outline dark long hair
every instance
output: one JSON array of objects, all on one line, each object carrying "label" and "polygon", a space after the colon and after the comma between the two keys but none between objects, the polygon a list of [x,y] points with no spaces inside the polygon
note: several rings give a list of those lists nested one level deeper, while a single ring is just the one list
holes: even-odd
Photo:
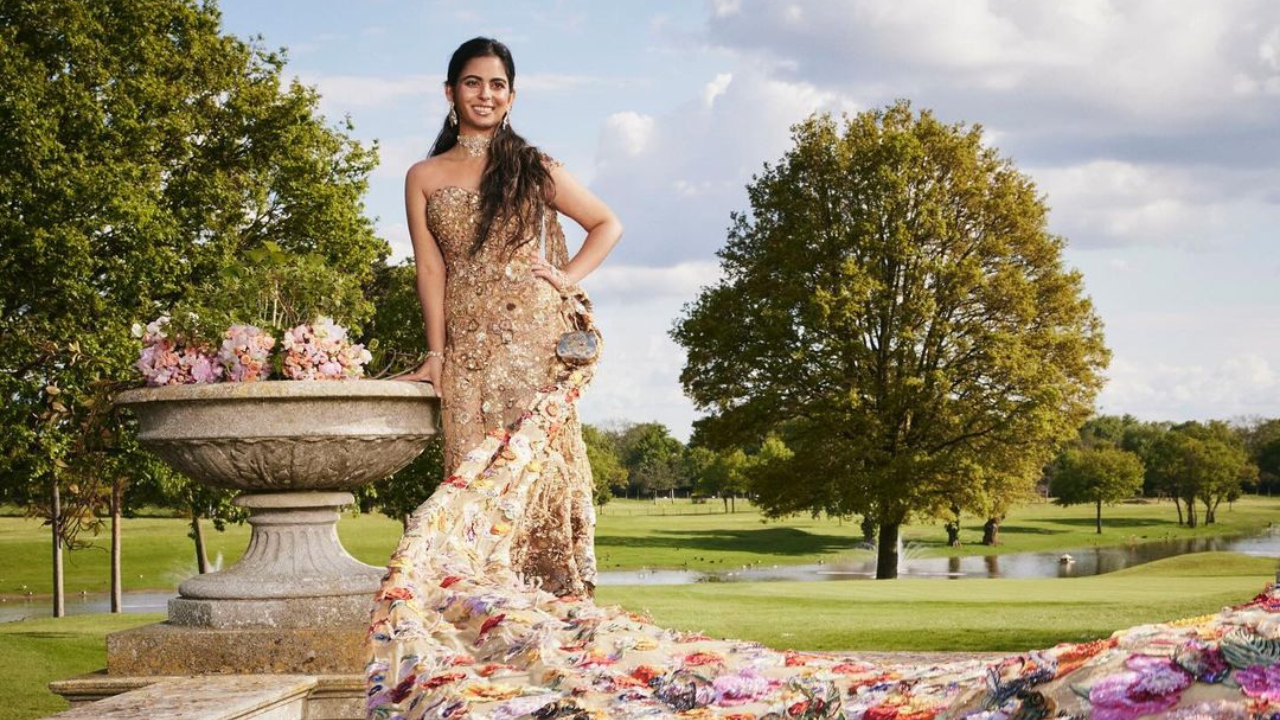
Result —
[{"label": "dark long hair", "polygon": [[[483,247],[495,227],[501,227],[510,221],[515,227],[508,250],[513,251],[526,243],[536,241],[538,230],[536,223],[554,196],[554,184],[542,153],[508,126],[496,128],[489,149],[489,156],[480,183],[480,217],[472,249],[473,255]],[[477,37],[465,42],[456,49],[450,59],[445,83],[453,88],[456,97],[461,73],[467,62],[478,57],[497,57],[503,64],[507,75],[508,87],[514,92],[516,75],[514,62],[507,46],[493,38]],[[428,155],[433,156],[446,152],[457,144],[459,127],[449,124],[447,117]]]}]

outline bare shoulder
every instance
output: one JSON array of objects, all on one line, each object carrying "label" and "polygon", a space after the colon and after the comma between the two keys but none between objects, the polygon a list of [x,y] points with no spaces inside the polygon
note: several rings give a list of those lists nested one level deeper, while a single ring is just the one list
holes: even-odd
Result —
[{"label": "bare shoulder", "polygon": [[440,172],[440,162],[437,156],[423,159],[411,164],[406,173],[406,184],[424,190],[430,187],[437,179]]}]

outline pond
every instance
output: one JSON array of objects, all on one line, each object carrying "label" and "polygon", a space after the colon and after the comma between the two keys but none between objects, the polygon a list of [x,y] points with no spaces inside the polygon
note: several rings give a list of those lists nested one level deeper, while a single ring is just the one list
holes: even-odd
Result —
[{"label": "pond", "polygon": [[[1226,551],[1280,559],[1280,526],[1273,526],[1268,532],[1254,536],[1162,540],[1118,547],[1080,548],[1053,551],[955,557],[931,557],[909,543],[900,552],[899,577],[949,579],[974,578],[1066,578],[1099,575],[1169,557],[1197,552]],[[795,565],[750,566],[732,570],[708,572],[664,569],[601,572],[599,585],[660,585],[719,582],[851,580],[874,578],[876,561],[872,552],[865,557],[846,561]]]},{"label": "pond", "polygon": [[[48,596],[32,599],[16,598],[10,597],[0,599],[0,622],[8,622],[32,618],[46,618],[52,616],[52,599]],[[125,613],[166,613],[168,600],[176,596],[176,592],[125,592],[122,599]],[[106,613],[110,611],[110,596],[106,593],[92,593],[88,594],[67,594],[63,604],[68,615],[95,613]]]},{"label": "pond", "polygon": [[[1068,578],[1103,574],[1164,558],[1197,552],[1226,551],[1280,559],[1280,524],[1265,533],[1246,537],[1226,537],[1155,541],[1120,547],[1086,548],[986,556],[930,557],[909,542],[901,552],[900,577],[944,579],[981,578]],[[867,557],[849,561],[796,565],[753,566],[730,571],[702,572],[673,569],[649,569],[601,572],[598,579],[598,585],[662,585],[721,582],[860,580],[874,578],[875,556],[868,552]],[[51,615],[51,601],[47,599],[9,599],[0,601],[0,623]],[[166,612],[168,600],[177,594],[160,592],[140,592],[124,594],[124,612]],[[107,594],[68,595],[65,605],[67,614],[106,613],[111,608]],[[1063,562],[1063,555],[1071,556],[1071,562]]]}]

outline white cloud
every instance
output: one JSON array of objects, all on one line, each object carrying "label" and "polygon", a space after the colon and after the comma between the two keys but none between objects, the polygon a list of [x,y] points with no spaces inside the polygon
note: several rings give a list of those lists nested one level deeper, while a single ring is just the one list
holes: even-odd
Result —
[{"label": "white cloud", "polygon": [[741,11],[742,0],[711,0],[712,10],[715,17],[726,17],[737,14]]},{"label": "white cloud", "polygon": [[300,81],[307,85],[316,86],[326,105],[343,109],[378,107],[402,102],[405,98],[442,96],[443,75],[414,75],[394,77],[359,75],[332,75],[305,73],[298,76]]},{"label": "white cloud", "polygon": [[718,97],[724,93],[732,81],[733,77],[732,73],[720,73],[711,81],[705,85],[703,95],[703,102],[706,107],[710,108]]},{"label": "white cloud", "polygon": [[1280,99],[1266,92],[1280,85],[1280,4],[1259,0],[1224,0],[1208,3],[1191,0],[1079,0],[1063,3],[1002,0],[848,0],[838,3],[796,3],[785,0],[757,0],[748,12],[712,12],[707,22],[710,41],[791,81],[800,79],[877,105],[905,95],[958,119],[989,122],[1036,136],[1041,143],[1086,142],[1117,131],[1194,133],[1203,138],[1243,131],[1257,123],[1274,123]]},{"label": "white cloud", "polygon": [[766,161],[776,161],[790,145],[789,127],[817,109],[844,110],[852,107],[844,97],[805,84],[770,79],[750,70],[711,77],[703,89],[711,88],[712,102],[706,102],[707,95],[681,104],[671,113],[651,116],[632,111],[615,114],[603,125],[592,189],[611,205],[627,228],[627,239],[618,251],[622,262],[663,266],[694,258],[706,258],[724,243],[731,212],[749,210],[744,187]]},{"label": "white cloud", "polygon": [[680,388],[679,376],[684,364],[685,352],[667,335],[684,304],[695,299],[700,289],[717,281],[720,275],[718,262],[696,261],[661,267],[655,267],[606,263],[585,280],[584,286],[593,298],[596,320],[604,338],[605,349],[592,391],[582,406],[587,422],[602,423],[612,420],[657,421],[666,425],[676,437],[687,440],[697,413]]},{"label": "white cloud", "polygon": [[605,131],[602,136],[602,143],[611,143],[610,147],[602,147],[600,154],[606,156],[620,155],[630,157],[636,156],[644,152],[653,134],[654,117],[630,111],[611,114],[605,121]]},{"label": "white cloud", "polygon": [[1051,226],[1081,247],[1149,244],[1194,249],[1218,248],[1231,244],[1250,231],[1266,229],[1280,219],[1280,210],[1267,196],[1280,185],[1280,179],[1271,173],[1151,163],[1143,164],[1101,158],[1074,165],[1028,169],[1052,207]]},{"label": "white cloud", "polygon": [[1121,358],[1115,359],[1109,372],[1110,382],[1099,399],[1100,408],[1106,413],[1129,413],[1143,419],[1157,420],[1222,419],[1245,415],[1275,416],[1280,405],[1280,378],[1275,367],[1276,359],[1269,360],[1257,354],[1247,353],[1224,360],[1216,365],[1137,362]]},{"label": "white cloud", "polygon": [[701,288],[715,283],[722,276],[718,262],[708,260],[686,262],[666,267],[653,267],[636,265],[604,264],[588,278],[588,286],[601,301],[618,302],[637,298],[674,297],[682,301],[691,300]]}]

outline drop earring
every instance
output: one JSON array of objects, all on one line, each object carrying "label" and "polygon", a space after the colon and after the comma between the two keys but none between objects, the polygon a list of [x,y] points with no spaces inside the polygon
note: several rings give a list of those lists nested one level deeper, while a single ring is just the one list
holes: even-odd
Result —
[{"label": "drop earring", "polygon": [[448,121],[451,126],[457,126],[459,121],[455,106],[451,104],[450,111],[448,117]]},{"label": "drop earring", "polygon": [[500,124],[502,130],[510,130],[510,110],[504,116]]}]

